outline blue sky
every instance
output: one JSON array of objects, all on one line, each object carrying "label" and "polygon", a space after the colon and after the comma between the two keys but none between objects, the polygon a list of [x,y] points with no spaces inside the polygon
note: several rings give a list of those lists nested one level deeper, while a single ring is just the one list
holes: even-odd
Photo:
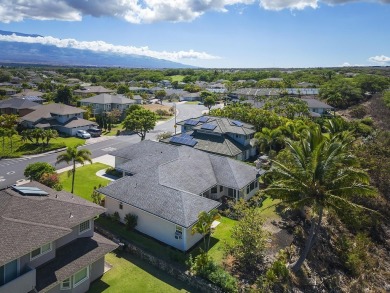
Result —
[{"label": "blue sky", "polygon": [[48,38],[36,40],[0,36],[2,41],[41,42],[61,46],[139,54],[166,59],[202,67],[247,67],[251,68],[270,67],[315,67],[351,65],[390,65],[390,0],[375,1],[331,0],[144,0],[113,0],[109,1],[99,0],[90,1],[85,0],[43,0],[18,1],[17,5],[11,0],[0,0],[0,30],[39,34]]}]

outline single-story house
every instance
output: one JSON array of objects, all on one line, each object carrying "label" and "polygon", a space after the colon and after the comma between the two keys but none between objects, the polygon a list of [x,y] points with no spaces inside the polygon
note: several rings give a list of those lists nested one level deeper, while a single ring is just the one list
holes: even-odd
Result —
[{"label": "single-story house", "polygon": [[103,94],[110,94],[114,92],[114,90],[112,90],[105,88],[102,86],[84,86],[77,90],[74,90],[74,94],[76,95],[83,96],[87,96],[91,94],[96,94],[94,95]]},{"label": "single-story house", "polygon": [[196,150],[186,146],[177,146],[146,140],[111,153],[115,158],[115,168],[122,172],[125,176],[105,187],[100,188],[99,191],[106,196],[105,205],[109,214],[118,212],[122,222],[128,213],[138,215],[138,222],[136,230],[178,249],[186,252],[192,247],[203,237],[199,234],[191,234],[192,227],[196,224],[199,213],[203,211],[208,212],[219,207],[223,198],[230,198],[236,200],[240,198],[249,199],[259,190],[258,176],[262,171],[242,162]]}]

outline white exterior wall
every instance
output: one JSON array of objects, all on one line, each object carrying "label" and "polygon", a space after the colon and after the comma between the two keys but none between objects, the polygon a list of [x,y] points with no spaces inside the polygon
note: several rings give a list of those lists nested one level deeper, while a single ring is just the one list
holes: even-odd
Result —
[{"label": "white exterior wall", "polygon": [[191,229],[183,229],[183,235],[182,239],[175,239],[176,224],[168,221],[125,203],[123,203],[123,209],[119,209],[119,205],[120,201],[106,196],[105,206],[108,214],[112,214],[117,211],[119,213],[122,223],[126,214],[131,213],[138,216],[138,222],[135,229],[160,241],[180,250],[185,251],[192,247],[195,243],[201,239],[198,235],[191,235]]}]

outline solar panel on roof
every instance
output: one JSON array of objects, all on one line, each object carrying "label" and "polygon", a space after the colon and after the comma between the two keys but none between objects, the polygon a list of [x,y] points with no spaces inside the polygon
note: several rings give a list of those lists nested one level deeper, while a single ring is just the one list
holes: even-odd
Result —
[{"label": "solar panel on roof", "polygon": [[204,123],[208,121],[209,117],[205,116],[203,116],[198,120],[203,123]]},{"label": "solar panel on roof", "polygon": [[20,194],[25,195],[48,195],[48,193],[36,187],[32,187],[16,186],[12,186],[12,188],[20,193]]},{"label": "solar panel on roof", "polygon": [[214,130],[216,127],[216,125],[207,123],[205,124],[203,124],[201,128],[202,129],[210,130]]},{"label": "solar panel on roof", "polygon": [[243,123],[239,121],[235,120],[231,122],[233,123],[233,124],[240,127],[243,126]]},{"label": "solar panel on roof", "polygon": [[190,119],[186,121],[185,124],[186,125],[190,125],[194,126],[198,124],[199,120]]},{"label": "solar panel on roof", "polygon": [[197,141],[192,138],[186,138],[175,136],[177,137],[173,136],[175,137],[171,137],[170,142],[185,145],[192,146],[196,145]]},{"label": "solar panel on roof", "polygon": [[184,133],[179,136],[183,138],[192,139],[193,137],[191,135]]}]

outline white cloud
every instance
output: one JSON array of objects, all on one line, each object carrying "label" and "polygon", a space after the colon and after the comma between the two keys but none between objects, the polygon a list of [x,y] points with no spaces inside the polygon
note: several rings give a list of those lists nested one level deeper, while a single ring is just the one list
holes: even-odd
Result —
[{"label": "white cloud", "polygon": [[52,45],[61,48],[70,48],[84,50],[91,50],[97,52],[106,52],[122,54],[132,54],[174,61],[184,59],[200,59],[205,60],[216,59],[220,59],[220,57],[211,55],[205,52],[198,52],[193,50],[185,51],[176,51],[172,52],[164,51],[154,51],[145,46],[146,47],[125,46],[109,44],[103,41],[80,41],[73,39],[60,39],[49,36],[45,37],[27,37],[14,35],[0,35],[0,41],[14,42],[33,43],[47,45]]},{"label": "white cloud", "polygon": [[229,7],[236,5],[243,6],[257,4],[264,9],[269,10],[281,10],[285,9],[296,10],[301,10],[307,8],[318,8],[320,3],[331,5],[342,4],[352,2],[370,2],[385,3],[389,4],[390,0],[112,0],[108,1],[104,0],[0,0],[0,22],[6,22],[21,21],[25,19],[80,21],[83,16],[89,15],[95,17],[105,16],[122,18],[132,23],[150,23],[162,21],[181,22],[188,22],[198,18],[208,11],[212,11],[227,12]]},{"label": "white cloud", "polygon": [[381,56],[377,55],[379,56],[374,56],[369,58],[369,61],[376,63],[378,63],[384,65],[388,63],[390,63],[390,57],[388,57],[384,55],[379,55]]}]

